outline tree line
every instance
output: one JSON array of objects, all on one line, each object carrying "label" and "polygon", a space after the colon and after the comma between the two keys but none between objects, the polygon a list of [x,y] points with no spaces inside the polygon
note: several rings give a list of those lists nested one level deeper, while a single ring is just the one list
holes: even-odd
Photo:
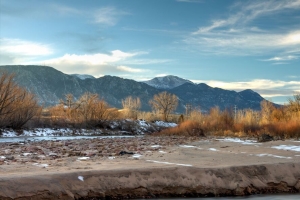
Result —
[{"label": "tree line", "polygon": [[217,107],[212,108],[209,112],[203,113],[200,107],[195,108],[183,115],[174,113],[178,105],[178,96],[166,92],[162,92],[153,96],[153,98],[148,102],[152,109],[152,112],[144,112],[140,110],[142,102],[139,98],[130,96],[122,100],[122,110],[111,107],[103,99],[96,94],[86,93],[77,99],[72,94],[68,94],[55,106],[44,108],[38,104],[37,97],[26,89],[19,86],[14,80],[14,75],[4,72],[0,72],[0,128],[8,128],[19,129],[25,127],[45,127],[78,128],[101,128],[105,121],[120,119],[144,119],[148,121],[159,120],[175,122],[181,124],[176,128],[167,130],[168,134],[183,134],[192,135],[201,133],[234,136],[256,135],[264,133],[271,133],[283,137],[300,137],[300,94],[295,94],[292,98],[288,99],[288,104],[280,107],[276,107],[269,101],[265,100],[261,102],[261,111],[255,111],[250,109],[238,110],[221,110]]},{"label": "tree line", "polygon": [[[130,96],[122,100],[123,109],[121,111],[116,108],[111,107],[102,99],[98,95],[87,92],[77,99],[76,100],[72,94],[66,94],[64,99],[61,99],[58,105],[48,108],[42,108],[38,103],[36,96],[24,88],[18,86],[14,79],[15,75],[2,71],[0,74],[0,128],[8,128],[19,129],[30,122],[34,126],[45,126],[60,127],[64,126],[80,128],[87,128],[100,127],[102,122],[109,120],[124,118],[138,119],[140,112],[141,102],[138,97],[135,98]],[[177,107],[178,101],[176,96],[163,91],[162,93],[155,95],[149,103],[156,114],[162,116],[162,120],[167,121],[170,115]]]}]

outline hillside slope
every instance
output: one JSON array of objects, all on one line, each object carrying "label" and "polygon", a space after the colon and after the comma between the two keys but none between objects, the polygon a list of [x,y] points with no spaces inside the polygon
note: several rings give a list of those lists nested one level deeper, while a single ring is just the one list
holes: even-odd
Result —
[{"label": "hillside slope", "polygon": [[[193,108],[200,107],[202,111],[209,111],[210,108],[217,106],[221,109],[233,109],[235,105],[240,109],[250,108],[256,110],[260,109],[260,103],[263,99],[259,94],[251,90],[247,90],[240,92],[231,91],[218,88],[213,88],[203,83],[199,84],[195,84],[187,80],[178,77],[168,76],[168,80],[181,80],[178,82],[167,82],[169,89],[164,88],[166,81],[160,90],[159,87],[153,87],[145,83],[113,76],[106,76],[99,78],[82,78],[82,76],[65,74],[51,67],[30,65],[26,66],[18,65],[10,66],[0,66],[0,70],[5,70],[16,75],[15,79],[17,83],[36,94],[39,99],[39,103],[46,106],[54,105],[58,103],[60,99],[64,99],[66,94],[71,93],[76,99],[86,92],[97,93],[101,99],[105,100],[113,107],[121,108],[121,101],[129,96],[138,97],[142,100],[142,110],[150,110],[149,101],[154,95],[166,90],[178,96],[179,100],[179,104],[177,112],[185,113],[185,104],[191,104]],[[182,81],[186,83],[179,82]]]}]

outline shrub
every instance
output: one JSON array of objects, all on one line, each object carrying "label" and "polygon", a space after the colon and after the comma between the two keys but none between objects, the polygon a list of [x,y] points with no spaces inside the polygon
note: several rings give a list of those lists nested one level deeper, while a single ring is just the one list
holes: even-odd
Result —
[{"label": "shrub", "polygon": [[205,136],[204,134],[204,130],[203,130],[198,122],[192,121],[186,121],[184,122],[183,122],[176,127],[172,127],[172,128],[165,129],[158,133],[153,134],[156,135],[169,135],[167,136],[173,135],[190,136]]}]

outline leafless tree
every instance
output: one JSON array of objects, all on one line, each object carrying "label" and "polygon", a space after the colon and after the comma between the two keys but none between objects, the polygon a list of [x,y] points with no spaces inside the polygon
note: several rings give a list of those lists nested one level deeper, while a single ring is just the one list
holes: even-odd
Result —
[{"label": "leafless tree", "polygon": [[166,91],[158,94],[154,95],[153,99],[149,101],[149,103],[153,110],[157,112],[162,115],[162,119],[165,121],[167,121],[170,114],[171,113],[175,110],[176,110],[178,103],[178,98],[176,95],[168,93]]},{"label": "leafless tree", "polygon": [[134,98],[131,96],[127,97],[126,99],[122,100],[122,104],[126,117],[134,118],[137,119],[137,115],[139,108],[140,110],[141,104],[140,98],[136,97],[138,98]]},{"label": "leafless tree", "polygon": [[288,106],[290,111],[293,112],[300,112],[300,93],[298,94],[293,95],[293,98],[289,98],[288,101]]},{"label": "leafless tree", "polygon": [[92,127],[102,122],[103,121],[117,118],[119,114],[117,109],[111,108],[109,106],[105,101],[100,99],[97,94],[87,93],[85,93],[80,97],[78,101],[75,102],[72,95],[70,94],[66,95],[66,101],[61,101],[62,109],[64,110],[63,115],[66,116],[71,123],[78,125],[80,124],[86,127]]},{"label": "leafless tree", "polygon": [[18,86],[13,79],[16,75],[7,73],[8,72],[1,71],[0,74],[0,127],[11,127],[16,129],[20,128],[24,125],[31,119],[40,111],[40,107],[37,102],[35,96],[23,88]]},{"label": "leafless tree", "polygon": [[271,121],[271,115],[273,111],[275,108],[271,102],[266,100],[262,100],[260,104],[261,108],[261,123],[266,124],[270,123]]}]

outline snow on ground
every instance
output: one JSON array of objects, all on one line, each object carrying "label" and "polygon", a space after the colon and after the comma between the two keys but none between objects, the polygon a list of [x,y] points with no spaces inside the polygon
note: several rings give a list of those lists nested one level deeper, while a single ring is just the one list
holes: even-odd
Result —
[{"label": "snow on ground", "polygon": [[153,145],[150,147],[155,148],[159,148],[163,146],[159,145]]},{"label": "snow on ground", "polygon": [[84,177],[82,176],[78,176],[78,178],[80,181],[84,181]]},{"label": "snow on ground", "polygon": [[174,163],[166,162],[151,160],[147,160],[145,161],[156,163],[162,164],[173,165],[183,166],[187,166],[191,167],[193,165],[187,164]]},{"label": "snow on ground", "polygon": [[[2,134],[2,137],[12,137],[25,136],[30,137],[39,136],[37,137],[44,136],[52,136],[65,135],[69,135],[73,134],[73,131],[70,129],[59,129],[41,128],[35,128],[37,129],[29,130],[23,130],[23,132],[21,134],[15,131],[11,130],[4,130]],[[84,133],[84,130],[77,130],[79,131]]]},{"label": "snow on ground", "polygon": [[151,125],[148,123],[144,120],[138,120],[139,125],[143,127],[148,127]]},{"label": "snow on ground", "polygon": [[36,163],[32,164],[32,165],[44,168],[46,168],[50,165],[46,164],[43,164]]},{"label": "snow on ground", "polygon": [[89,157],[80,157],[77,159],[81,161],[85,161],[91,158]]},{"label": "snow on ground", "polygon": [[138,159],[143,155],[139,154],[134,154],[133,153],[132,158]]},{"label": "snow on ground", "polygon": [[281,145],[277,146],[273,146],[270,148],[274,148],[280,150],[284,150],[295,151],[300,152],[300,146],[286,145]]},{"label": "snow on ground", "polygon": [[186,148],[192,148],[201,149],[203,148],[195,147],[197,146],[187,145],[179,145],[179,147]]},{"label": "snow on ground", "polygon": [[163,153],[163,154],[167,153],[167,152],[160,150],[159,153]]},{"label": "snow on ground", "polygon": [[214,151],[220,151],[214,148],[210,148],[207,150]]},{"label": "snow on ground", "polygon": [[219,141],[229,142],[233,142],[245,144],[250,145],[257,144],[261,144],[259,143],[258,143],[254,140],[242,140],[238,138],[226,138],[222,139],[215,139]]},{"label": "snow on ground", "polygon": [[291,159],[292,159],[292,157],[288,157],[275,155],[271,154],[256,154],[256,156],[262,157],[266,156],[278,158]]},{"label": "snow on ground", "polygon": [[19,136],[28,137],[57,136],[82,136],[101,135],[102,133],[114,135],[114,134],[118,135],[131,134],[138,135],[142,135],[146,133],[150,133],[158,131],[164,128],[174,127],[178,125],[176,123],[172,123],[160,121],[157,121],[153,123],[148,122],[144,120],[133,120],[128,119],[124,120],[119,120],[107,122],[105,125],[110,129],[98,129],[94,130],[82,129],[76,129],[62,128],[58,129],[48,128],[37,128],[29,130],[16,131],[7,129],[2,130],[2,137],[17,137]]},{"label": "snow on ground", "polygon": [[175,127],[178,125],[175,123],[160,121],[155,121],[154,124],[158,126],[165,127]]}]

